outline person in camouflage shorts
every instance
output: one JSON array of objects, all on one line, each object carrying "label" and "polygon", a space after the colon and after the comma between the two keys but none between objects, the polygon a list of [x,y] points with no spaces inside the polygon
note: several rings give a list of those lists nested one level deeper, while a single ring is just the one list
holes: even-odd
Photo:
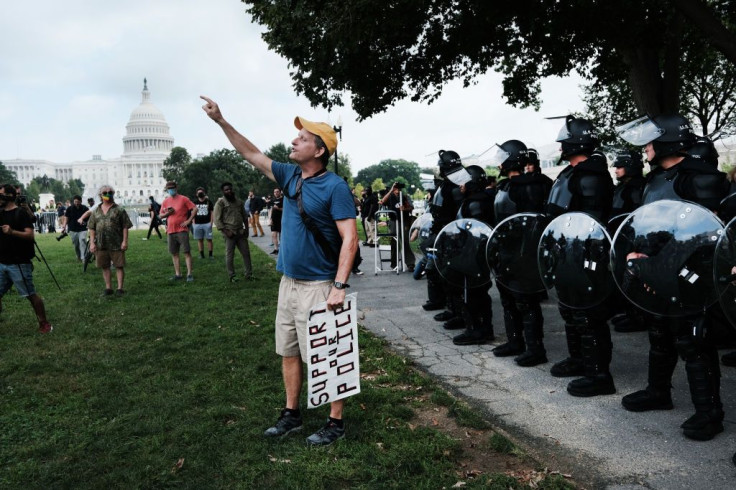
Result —
[{"label": "person in camouflage shorts", "polygon": [[123,295],[125,258],[125,252],[128,247],[128,231],[133,225],[126,211],[114,202],[114,189],[108,185],[103,185],[98,192],[102,202],[92,213],[88,222],[90,245],[90,252],[96,253],[96,267],[101,268],[105,286],[102,296],[110,296],[114,294],[111,285],[111,264],[115,266],[117,279],[117,289],[115,293],[118,297]]}]

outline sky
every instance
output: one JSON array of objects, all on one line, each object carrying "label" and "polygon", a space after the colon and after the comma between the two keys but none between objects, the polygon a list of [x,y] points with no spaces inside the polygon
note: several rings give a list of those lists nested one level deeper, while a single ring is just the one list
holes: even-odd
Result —
[{"label": "sky", "polygon": [[543,119],[582,110],[580,78],[548,79],[542,85],[543,104],[540,111],[517,109],[504,104],[500,75],[491,73],[478,78],[476,85],[464,89],[459,81],[448,82],[440,99],[431,104],[402,101],[384,112],[360,123],[349,105],[349,94],[344,98],[347,105],[332,112],[312,107],[305,97],[294,94],[287,61],[269,49],[260,37],[265,28],[253,23],[240,0],[129,0],[122,2],[91,0],[31,0],[5,3],[0,21],[0,160],[24,158],[64,162],[89,160],[95,153],[113,159],[123,154],[122,139],[131,111],[139,105],[145,76],[153,103],[164,113],[176,146],[183,146],[194,156],[231,146],[221,131],[202,111],[199,95],[206,95],[218,102],[226,119],[263,151],[277,143],[288,143],[295,137],[294,116],[335,124],[340,117],[344,131],[337,152],[349,154],[353,172],[387,159],[406,159],[427,168],[436,165],[438,149],[455,150],[462,156],[479,155],[494,144],[517,138],[536,149],[553,143],[561,123]]}]

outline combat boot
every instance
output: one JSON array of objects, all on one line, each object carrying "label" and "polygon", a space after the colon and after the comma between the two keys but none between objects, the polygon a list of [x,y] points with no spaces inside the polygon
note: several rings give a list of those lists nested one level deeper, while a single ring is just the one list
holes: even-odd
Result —
[{"label": "combat boot", "polygon": [[523,330],[526,346],[526,351],[513,360],[520,366],[525,367],[531,367],[548,362],[543,342],[543,318],[541,312],[541,308],[538,303],[522,303],[519,305],[522,315]]},{"label": "combat boot", "polygon": [[648,379],[648,386],[644,389],[627,395],[622,398],[622,406],[627,410],[635,412],[639,412],[653,410],[668,410],[673,408],[671,393],[671,379],[673,371],[677,361],[677,356],[675,352],[666,352],[655,350],[651,348],[649,354]]},{"label": "combat boot", "polygon": [[580,376],[584,374],[584,366],[582,358],[580,339],[580,335],[577,330],[577,325],[566,323],[565,326],[567,346],[570,356],[567,358],[554,364],[550,371],[551,375],[557,377],[567,377]]},{"label": "combat boot", "polygon": [[465,324],[464,320],[460,317],[454,317],[447,321],[443,325],[444,330],[456,330],[460,329],[465,328]]},{"label": "combat boot", "polygon": [[455,336],[453,339],[453,344],[458,345],[478,345],[490,342],[494,340],[494,336],[492,332],[485,329],[469,328],[459,335]]},{"label": "combat boot", "polygon": [[518,356],[524,352],[525,346],[522,334],[523,327],[518,313],[507,308],[504,308],[504,325],[507,336],[507,342],[496,347],[492,351],[495,356],[499,357]]},{"label": "combat boot", "polygon": [[542,343],[534,344],[529,344],[527,341],[527,350],[523,353],[513,359],[520,367],[530,367],[542,364],[547,363],[548,359],[546,355],[546,351]]},{"label": "combat boot", "polygon": [[711,439],[724,430],[722,422],[724,418],[720,396],[720,373],[716,362],[715,369],[709,366],[705,359],[700,358],[686,362],[686,370],[691,393],[692,402],[697,412],[685,421],[681,426],[684,435],[690,439],[703,441]]},{"label": "combat boot", "polygon": [[567,387],[568,394],[579,397],[588,397],[602,395],[614,394],[616,390],[612,377],[608,369],[611,348],[610,341],[610,332],[606,324],[594,330],[585,331],[581,336],[581,344],[585,369],[585,376],[570,382]]}]

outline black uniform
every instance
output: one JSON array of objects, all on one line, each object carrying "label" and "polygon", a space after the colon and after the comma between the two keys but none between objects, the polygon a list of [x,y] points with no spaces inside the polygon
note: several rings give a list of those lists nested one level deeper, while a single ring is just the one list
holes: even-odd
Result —
[{"label": "black uniform", "polygon": [[[485,341],[490,341],[494,339],[492,320],[492,303],[488,292],[491,286],[490,280],[486,285],[465,289],[450,287],[450,293],[455,297],[454,302],[461,305],[463,323],[466,327],[465,332],[452,339],[455,344],[460,345],[475,343],[480,340]],[[490,197],[483,189],[469,195],[463,202],[458,212],[458,218],[475,219],[490,225],[493,221],[493,203]]]},{"label": "black uniform", "polygon": [[632,212],[642,204],[642,195],[646,180],[641,176],[634,177],[626,177],[619,182],[614,189],[611,214],[612,218],[624,214]]},{"label": "black uniform", "polygon": [[[462,201],[462,194],[459,187],[448,180],[444,180],[438,186],[430,206],[430,212],[433,218],[433,223],[430,234],[422,244],[423,249],[432,248],[437,236],[444,226],[455,220],[459,208]],[[438,314],[436,318],[447,320],[460,317],[460,305],[451,303],[442,279],[434,266],[433,260],[429,260],[426,267],[428,299],[427,305],[447,305],[451,311]]]},{"label": "black uniform", "polygon": [[[522,366],[531,366],[547,362],[546,353],[543,343],[543,318],[540,303],[545,293],[524,294],[513,292],[496,280],[504,312],[504,324],[507,336],[507,342],[493,349],[494,355],[501,357],[516,355],[515,361]],[[511,177],[500,182],[494,203],[495,220],[499,222],[518,213],[527,212],[541,213],[550,191],[552,180],[540,173],[529,173]]]},{"label": "black uniform", "polygon": [[[650,344],[647,388],[623,397],[622,405],[630,411],[641,411],[672,408],[671,389],[671,380],[679,354],[684,360],[693,403],[697,413],[682,424],[686,436],[696,439],[709,439],[722,429],[723,412],[720,397],[720,370],[716,348],[709,335],[713,325],[710,314],[672,319],[644,312],[648,327]],[[728,194],[729,185],[723,173],[689,156],[669,169],[657,167],[647,177],[647,182],[643,195],[643,205],[664,199],[686,200],[695,202],[715,211],[723,198]]]},{"label": "black uniform", "polygon": [[[574,310],[561,304],[557,305],[564,320],[569,357],[553,366],[550,373],[554,376],[561,377],[584,375],[584,377],[572,381],[568,386],[568,392],[575,396],[589,396],[615,393],[615,388],[609,369],[612,353],[612,345],[610,331],[606,322],[609,315],[606,303],[595,307]],[[576,211],[588,213],[602,223],[606,223],[610,215],[613,193],[613,183],[609,173],[605,156],[594,151],[590,157],[574,166],[567,166],[554,182],[547,204],[547,212],[552,218],[569,211]]]}]

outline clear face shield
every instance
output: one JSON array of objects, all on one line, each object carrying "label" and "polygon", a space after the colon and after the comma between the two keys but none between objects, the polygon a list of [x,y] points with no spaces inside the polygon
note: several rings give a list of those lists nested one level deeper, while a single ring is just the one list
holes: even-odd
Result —
[{"label": "clear face shield", "polygon": [[498,167],[510,157],[510,153],[504,150],[499,146],[495,145],[490,156],[489,161],[489,165]]},{"label": "clear face shield", "polygon": [[651,142],[664,134],[664,130],[657,126],[655,122],[647,116],[643,117],[616,127],[615,132],[625,141],[636,146],[643,146]]},{"label": "clear face shield", "polygon": [[445,177],[450,181],[456,185],[460,186],[465,184],[471,180],[471,176],[464,167],[460,166],[455,169],[453,169],[445,173]]},{"label": "clear face shield", "polygon": [[566,121],[564,125],[561,128],[555,141],[560,142],[565,141],[572,137],[572,134],[569,129],[568,121]]}]

